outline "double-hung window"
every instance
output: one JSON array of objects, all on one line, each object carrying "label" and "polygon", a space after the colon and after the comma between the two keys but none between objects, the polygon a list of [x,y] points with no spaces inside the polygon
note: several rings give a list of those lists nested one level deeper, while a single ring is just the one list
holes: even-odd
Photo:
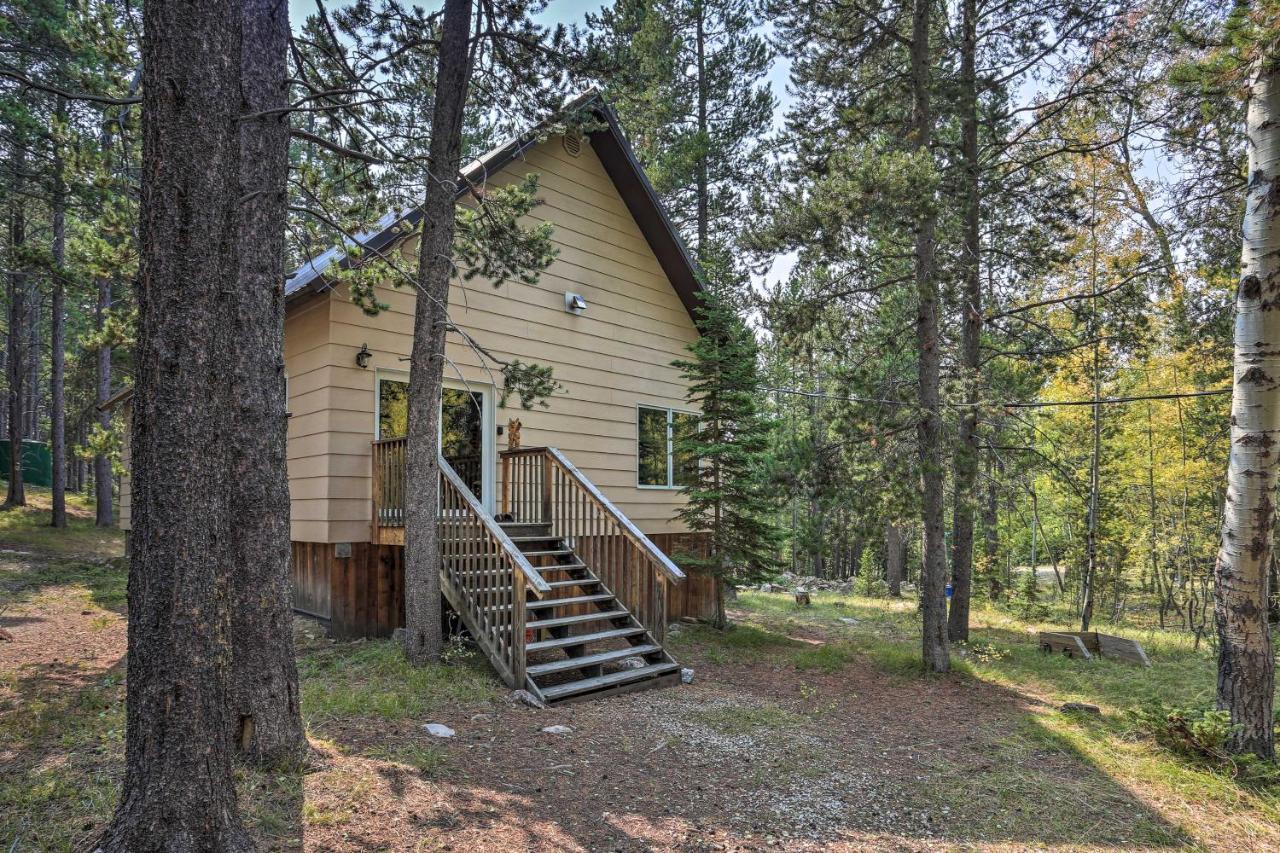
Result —
[{"label": "double-hung window", "polygon": [[642,488],[679,488],[695,484],[697,473],[697,459],[680,448],[681,439],[697,431],[698,415],[669,409],[640,405],[638,409],[638,485]]}]

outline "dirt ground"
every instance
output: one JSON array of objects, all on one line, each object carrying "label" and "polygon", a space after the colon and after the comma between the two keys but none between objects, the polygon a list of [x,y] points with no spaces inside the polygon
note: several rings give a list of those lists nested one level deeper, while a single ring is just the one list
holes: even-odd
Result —
[{"label": "dirt ground", "polygon": [[[513,851],[518,850],[1000,850],[1154,848],[1276,849],[1277,833],[1230,816],[1161,801],[1118,783],[1051,738],[1027,729],[1041,700],[962,677],[930,680],[896,677],[856,657],[833,671],[802,669],[768,654],[733,654],[703,641],[700,629],[682,628],[673,645],[679,660],[696,671],[693,684],[547,710],[524,708],[496,687],[491,700],[441,708],[420,719],[329,715],[309,720],[315,754],[310,767],[295,775],[242,774],[242,804],[264,849]],[[89,841],[109,817],[122,755],[124,621],[119,587],[82,581],[44,584],[10,602],[0,620],[13,639],[0,644],[0,776],[11,780],[0,792],[0,841],[7,850],[60,849]],[[0,552],[0,567],[8,577],[46,574],[39,556]],[[423,728],[432,721],[455,729],[452,739],[433,738]],[[790,641],[819,648],[826,640],[812,629]],[[1186,827],[1217,820],[1217,828],[1193,834]],[[552,725],[568,726],[569,734],[544,733]],[[64,786],[38,799],[54,779]],[[54,836],[54,820],[68,833]]]}]

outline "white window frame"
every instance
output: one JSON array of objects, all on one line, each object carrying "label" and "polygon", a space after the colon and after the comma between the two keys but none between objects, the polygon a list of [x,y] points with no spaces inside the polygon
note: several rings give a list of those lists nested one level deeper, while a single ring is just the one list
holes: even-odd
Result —
[{"label": "white window frame", "polygon": [[[644,490],[679,491],[688,487],[674,484],[674,452],[673,429],[674,415],[681,414],[701,418],[701,413],[669,406],[641,402],[637,404],[634,422],[636,429],[635,441],[636,453],[636,488]],[[640,432],[639,419],[641,409],[666,412],[667,468],[667,485],[644,484],[640,482]]]},{"label": "white window frame", "polygon": [[[444,380],[443,388],[481,394],[483,401],[482,424],[482,487],[483,497],[480,501],[487,511],[494,512],[496,485],[496,393],[492,384],[466,383],[455,380]],[[372,429],[375,440],[380,438],[380,383],[385,380],[409,383],[409,371],[379,368],[375,370],[374,397],[374,409]]]}]

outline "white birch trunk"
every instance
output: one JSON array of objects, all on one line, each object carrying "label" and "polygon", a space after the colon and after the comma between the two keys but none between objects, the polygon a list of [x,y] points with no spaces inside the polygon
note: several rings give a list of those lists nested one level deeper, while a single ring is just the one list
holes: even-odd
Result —
[{"label": "white birch trunk", "polygon": [[1274,659],[1267,618],[1268,562],[1271,554],[1280,413],[1280,225],[1277,221],[1280,182],[1280,73],[1258,67],[1253,74],[1247,117],[1249,176],[1243,224],[1242,275],[1237,292],[1230,460],[1221,544],[1216,564],[1215,619],[1219,640],[1218,704],[1238,727],[1230,745],[1234,750],[1269,757],[1274,755],[1273,719]]}]

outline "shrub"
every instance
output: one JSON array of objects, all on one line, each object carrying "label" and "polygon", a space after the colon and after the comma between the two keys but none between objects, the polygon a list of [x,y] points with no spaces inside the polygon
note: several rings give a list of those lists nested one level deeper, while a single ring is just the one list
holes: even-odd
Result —
[{"label": "shrub", "polygon": [[1270,787],[1280,785],[1280,765],[1249,755],[1232,755],[1225,748],[1233,729],[1228,712],[1214,709],[1190,709],[1172,708],[1157,703],[1134,709],[1130,714],[1137,728],[1151,737],[1161,746],[1216,771],[1225,773],[1243,784],[1253,786]]}]

